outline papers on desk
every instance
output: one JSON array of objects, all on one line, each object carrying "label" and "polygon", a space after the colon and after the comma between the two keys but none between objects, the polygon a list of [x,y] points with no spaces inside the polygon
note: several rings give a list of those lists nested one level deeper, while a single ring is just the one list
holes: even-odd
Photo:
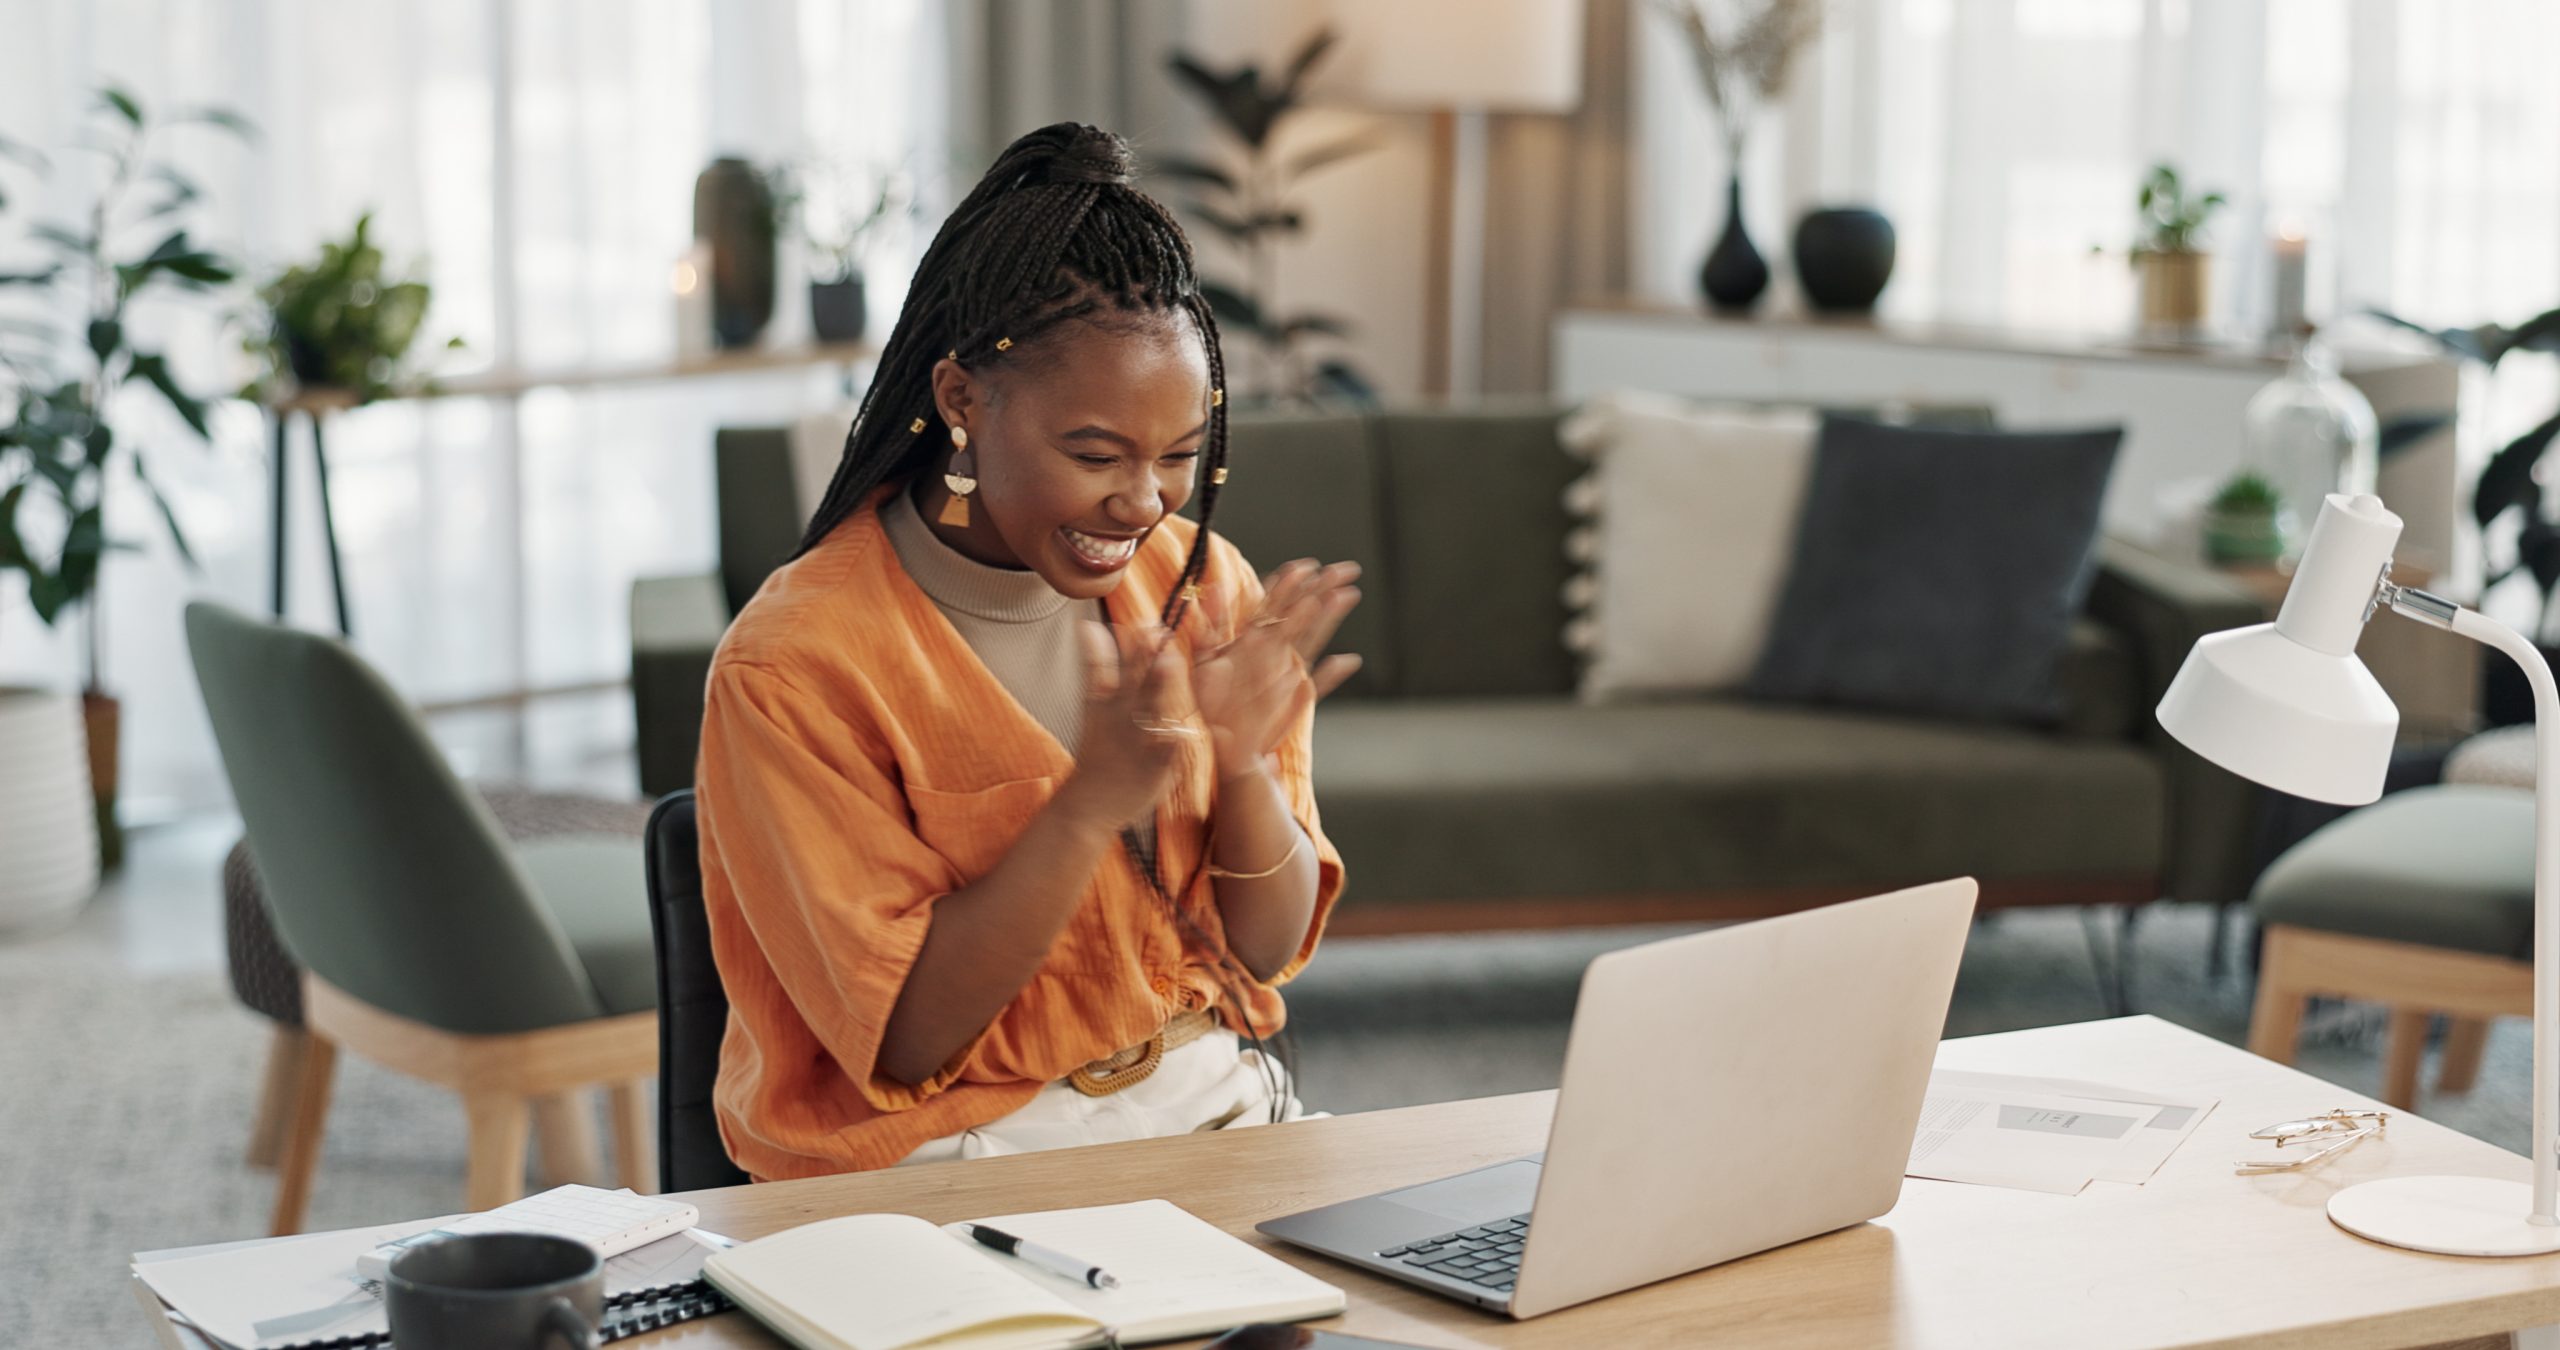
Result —
[{"label": "papers on desk", "polygon": [[[172,1309],[206,1335],[235,1350],[263,1350],[388,1336],[387,1317],[376,1284],[356,1278],[355,1258],[381,1243],[438,1227],[461,1216],[446,1216],[362,1229],[134,1254],[133,1271]],[[696,1280],[704,1259],[726,1241],[690,1230],[611,1257],[605,1264],[607,1297]]]},{"label": "papers on desk", "polygon": [[2149,1179],[2218,1102],[2213,1099],[2183,1098],[2099,1083],[1942,1069],[1933,1072],[1906,1171],[1908,1176],[2074,1195],[2094,1179],[2139,1185]]}]

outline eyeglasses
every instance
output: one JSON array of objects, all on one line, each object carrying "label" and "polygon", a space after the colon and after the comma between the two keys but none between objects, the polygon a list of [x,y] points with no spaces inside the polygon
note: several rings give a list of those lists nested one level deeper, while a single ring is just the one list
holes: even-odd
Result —
[{"label": "eyeglasses", "polygon": [[2348,1148],[2364,1138],[2384,1132],[2389,1114],[2383,1110],[2361,1111],[2342,1109],[2314,1116],[2284,1121],[2252,1132],[2249,1138],[2271,1142],[2278,1150],[2302,1143],[2318,1145],[2312,1151],[2298,1156],[2240,1160],[2235,1166],[2236,1174],[2247,1175],[2299,1169],[2321,1161]]}]

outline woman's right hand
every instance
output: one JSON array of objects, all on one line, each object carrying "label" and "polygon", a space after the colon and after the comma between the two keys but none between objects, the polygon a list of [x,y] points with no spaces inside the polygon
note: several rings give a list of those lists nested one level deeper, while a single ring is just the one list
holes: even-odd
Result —
[{"label": "woman's right hand", "polygon": [[1191,718],[1192,704],[1187,665],[1181,655],[1156,628],[1109,627],[1088,621],[1081,626],[1087,666],[1087,692],[1074,772],[1059,791],[1059,800],[1085,821],[1115,831],[1150,815],[1174,784],[1184,749],[1203,733]]}]

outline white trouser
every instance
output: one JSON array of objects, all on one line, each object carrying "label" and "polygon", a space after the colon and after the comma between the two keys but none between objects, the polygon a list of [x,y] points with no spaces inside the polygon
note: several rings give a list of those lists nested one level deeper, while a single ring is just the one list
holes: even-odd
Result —
[{"label": "white trouser", "polygon": [[1164,1055],[1155,1072],[1142,1081],[1107,1096],[1085,1096],[1063,1080],[1047,1084],[1025,1105],[998,1120],[921,1144],[897,1165],[980,1158],[1270,1123],[1275,1079],[1284,1121],[1310,1117],[1294,1094],[1286,1067],[1271,1059],[1266,1079],[1260,1052],[1242,1045],[1235,1031],[1219,1027]]}]

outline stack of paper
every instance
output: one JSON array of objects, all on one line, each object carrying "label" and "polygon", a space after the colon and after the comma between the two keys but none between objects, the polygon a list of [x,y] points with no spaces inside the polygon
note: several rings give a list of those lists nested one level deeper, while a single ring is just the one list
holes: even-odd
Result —
[{"label": "stack of paper", "polygon": [[[370,1228],[135,1254],[132,1269],[162,1301],[204,1334],[235,1350],[272,1350],[348,1338],[387,1336],[387,1319],[377,1285],[356,1277],[356,1258],[378,1244],[452,1222],[457,1215]],[[696,1280],[704,1258],[719,1248],[720,1240],[691,1230],[617,1255],[606,1262],[607,1296]]]},{"label": "stack of paper", "polygon": [[1933,1073],[1907,1167],[1907,1176],[2077,1195],[2092,1179],[2139,1184],[2149,1179],[2218,1102],[2090,1082],[1940,1069]]}]

